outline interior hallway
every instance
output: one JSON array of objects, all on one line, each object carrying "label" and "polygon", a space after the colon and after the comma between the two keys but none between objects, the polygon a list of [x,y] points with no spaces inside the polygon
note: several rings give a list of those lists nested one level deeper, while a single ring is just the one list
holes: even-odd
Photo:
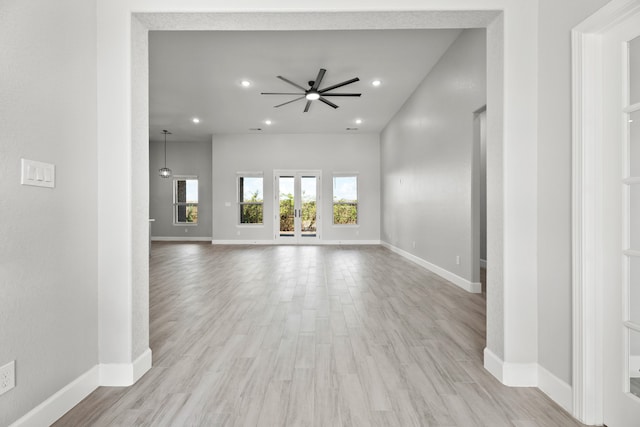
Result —
[{"label": "interior hallway", "polygon": [[466,292],[380,246],[215,246],[208,243],[154,243],[150,263],[150,345],[153,352],[153,368],[131,388],[99,388],[60,420],[54,426],[216,426],[220,425],[281,426],[477,426],[581,426],[538,389],[504,387],[482,367],[482,354],[485,344],[485,295]]}]

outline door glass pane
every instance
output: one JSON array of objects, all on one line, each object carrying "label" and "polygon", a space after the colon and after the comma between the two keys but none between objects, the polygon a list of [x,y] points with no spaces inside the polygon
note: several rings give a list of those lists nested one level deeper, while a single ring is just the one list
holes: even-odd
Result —
[{"label": "door glass pane", "polygon": [[315,176],[303,176],[301,179],[301,193],[302,215],[302,221],[301,225],[302,237],[315,237],[317,230],[316,218],[317,216],[316,208],[317,202],[317,181]]},{"label": "door glass pane", "polygon": [[639,110],[629,114],[629,175],[632,177],[640,177],[640,110]]},{"label": "door glass pane", "polygon": [[294,236],[295,227],[294,212],[294,177],[290,176],[281,176],[279,179],[279,196],[280,218],[280,224],[279,228],[280,236]]},{"label": "door glass pane", "polygon": [[629,320],[634,323],[640,324],[640,258],[636,257],[630,257],[629,262]]},{"label": "door glass pane", "polygon": [[639,397],[640,397],[640,333],[630,329],[630,347],[629,369],[630,379],[630,389],[631,393]]},{"label": "door glass pane", "polygon": [[634,250],[640,250],[640,184],[630,185],[629,201],[630,205],[629,220],[630,234],[629,249]]},{"label": "door glass pane", "polygon": [[630,104],[640,103],[640,37],[637,37],[629,42],[629,63],[630,67],[629,71],[630,81]]},{"label": "door glass pane", "polygon": [[630,170],[630,177],[640,177],[640,110],[631,113],[628,117],[629,126]]}]

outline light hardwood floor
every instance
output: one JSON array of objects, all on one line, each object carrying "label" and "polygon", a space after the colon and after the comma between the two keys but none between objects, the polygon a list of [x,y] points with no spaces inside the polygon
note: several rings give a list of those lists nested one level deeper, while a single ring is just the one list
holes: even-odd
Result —
[{"label": "light hardwood floor", "polygon": [[151,258],[150,303],[150,345],[153,351],[153,368],[131,388],[99,388],[54,425],[59,426],[486,426],[581,426],[536,388],[505,388],[482,368],[482,355],[485,344],[485,296],[467,293],[380,246],[348,247],[303,246],[213,246],[209,244],[154,243]]}]

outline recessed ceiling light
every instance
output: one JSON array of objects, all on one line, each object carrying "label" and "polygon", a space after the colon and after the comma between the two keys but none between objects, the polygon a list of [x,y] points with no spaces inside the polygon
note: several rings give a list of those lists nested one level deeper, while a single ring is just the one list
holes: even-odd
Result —
[{"label": "recessed ceiling light", "polygon": [[360,119],[356,119],[355,122],[357,124],[361,124],[362,122],[362,120]]},{"label": "recessed ceiling light", "polygon": [[271,125],[272,123],[272,121],[270,120],[265,120],[265,124],[267,125]]},{"label": "recessed ceiling light", "polygon": [[251,82],[247,80],[243,80],[242,79],[241,84],[243,87],[247,87],[251,86]]},{"label": "recessed ceiling light", "polygon": [[192,119],[193,123],[197,124],[200,123],[200,119],[196,117],[195,117]]},{"label": "recessed ceiling light", "polygon": [[374,80],[372,83],[372,85],[376,87],[381,85],[381,81],[379,80]]}]

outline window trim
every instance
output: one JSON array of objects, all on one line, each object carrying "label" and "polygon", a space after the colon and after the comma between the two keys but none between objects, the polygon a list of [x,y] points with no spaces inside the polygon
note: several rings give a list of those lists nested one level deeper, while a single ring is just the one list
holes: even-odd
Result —
[{"label": "window trim", "polygon": [[[197,175],[173,175],[172,192],[172,220],[173,218],[172,226],[180,226],[193,227],[198,226],[198,220],[194,223],[184,222],[177,222],[177,210],[178,206],[184,206],[195,205],[198,209],[198,215],[199,213],[199,200],[200,190],[199,179]],[[198,203],[176,202],[177,188],[177,181],[181,180],[198,180]]]},{"label": "window trim", "polygon": [[[331,198],[331,223],[332,227],[341,228],[356,228],[360,227],[360,183],[360,177],[358,172],[332,172],[332,183],[331,187],[332,191]],[[334,207],[336,204],[334,201],[334,178],[340,178],[343,177],[352,177],[356,178],[356,224],[336,224],[334,216]]]},{"label": "window trim", "polygon": [[[260,228],[265,226],[265,184],[264,173],[261,171],[241,171],[236,173],[236,204],[237,208],[236,215],[236,228]],[[240,193],[240,178],[262,178],[262,195],[263,197],[262,202],[243,202]],[[242,223],[241,220],[242,205],[262,205],[262,223]]]}]

